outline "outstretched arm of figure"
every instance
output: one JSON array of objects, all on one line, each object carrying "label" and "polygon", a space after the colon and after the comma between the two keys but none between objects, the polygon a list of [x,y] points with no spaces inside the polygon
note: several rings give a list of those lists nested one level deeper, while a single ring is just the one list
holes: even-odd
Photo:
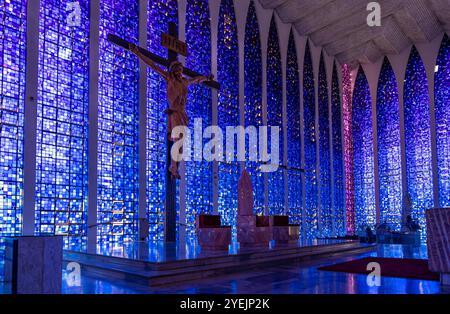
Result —
[{"label": "outstretched arm of figure", "polygon": [[149,58],[141,53],[136,45],[132,44],[130,44],[130,51],[136,55],[138,57],[147,65],[156,72],[160,75],[165,79],[167,80],[168,78],[168,73],[161,68],[157,65],[156,65],[154,61]]},{"label": "outstretched arm of figure", "polygon": [[211,74],[209,77],[204,76],[200,76],[194,77],[189,80],[189,84],[200,84],[206,81],[212,81],[214,79],[214,75]]}]

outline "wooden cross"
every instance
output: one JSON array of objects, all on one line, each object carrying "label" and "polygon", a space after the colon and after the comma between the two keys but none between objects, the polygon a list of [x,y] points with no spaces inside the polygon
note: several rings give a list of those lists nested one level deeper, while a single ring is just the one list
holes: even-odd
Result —
[{"label": "wooden cross", "polygon": [[[173,143],[167,138],[166,178],[165,221],[165,242],[176,242],[176,180],[172,179],[168,168],[171,162],[171,156],[170,154]],[[163,34],[162,41],[163,45],[168,48],[168,60],[150,52],[144,48],[138,47],[139,51],[144,55],[159,65],[169,68],[170,64],[178,59],[179,52],[186,55],[187,49],[186,44],[178,40],[177,28],[175,23],[169,23],[168,28],[168,34]],[[129,51],[130,43],[127,41],[113,34],[108,34],[108,41]],[[183,72],[185,75],[192,78],[203,75],[185,67],[184,67]],[[220,84],[215,81],[206,81],[202,84],[214,89],[220,89]]]}]

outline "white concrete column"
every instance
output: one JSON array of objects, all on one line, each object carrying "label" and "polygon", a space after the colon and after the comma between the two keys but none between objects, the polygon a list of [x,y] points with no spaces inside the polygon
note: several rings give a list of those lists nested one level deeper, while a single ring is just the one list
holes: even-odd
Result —
[{"label": "white concrete column", "polygon": [[38,79],[39,43],[39,22],[40,0],[27,1],[27,25],[26,36],[27,40],[26,51],[26,61],[25,92],[24,125],[24,170],[23,168],[24,192],[23,227],[23,236],[33,236],[35,227],[36,171],[36,159],[37,113]]},{"label": "white concrete column", "polygon": [[[211,72],[217,79],[218,75],[218,38],[219,16],[221,0],[209,0],[209,6],[211,22]],[[217,161],[214,161],[213,164],[212,187],[213,205],[213,213],[218,215],[218,184],[219,166]],[[212,125],[218,125],[218,91],[212,88]]]},{"label": "white concrete column", "polygon": [[[139,236],[142,238],[148,236],[149,230],[141,230],[141,226],[145,226],[147,224],[141,224],[143,220],[147,218],[147,199],[146,195],[147,189],[147,160],[146,156],[147,146],[147,68],[144,62],[140,59],[139,64],[139,91],[138,89],[139,97],[139,204],[138,210],[139,226]],[[139,46],[143,47],[147,47],[147,34],[148,0],[139,0]]]},{"label": "white concrete column", "polygon": [[88,239],[87,248],[89,253],[96,253],[97,235],[97,193],[98,161],[98,95],[99,81],[98,77],[99,67],[99,34],[100,12],[100,0],[92,0],[90,3],[90,21],[89,52],[90,59],[89,68],[89,120],[88,157],[88,212],[87,216],[88,234]]}]

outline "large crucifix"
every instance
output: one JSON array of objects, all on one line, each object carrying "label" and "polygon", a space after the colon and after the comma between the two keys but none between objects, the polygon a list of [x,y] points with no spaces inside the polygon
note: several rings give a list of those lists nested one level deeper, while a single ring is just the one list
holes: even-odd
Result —
[{"label": "large crucifix", "polygon": [[[165,242],[175,242],[176,238],[176,179],[180,178],[178,171],[178,165],[171,156],[171,149],[175,139],[171,137],[171,132],[174,127],[187,125],[187,117],[185,109],[187,94],[187,86],[190,84],[202,83],[211,88],[220,89],[220,84],[213,80],[212,76],[206,77],[194,71],[184,67],[178,60],[178,54],[180,53],[186,56],[186,44],[178,40],[177,28],[175,23],[169,23],[168,28],[168,34],[163,34],[162,39],[162,43],[168,50],[168,59],[163,58],[112,34],[108,35],[108,40],[112,43],[134,53],[152,69],[164,78],[167,83],[167,93],[169,108],[165,111],[168,115],[168,125],[166,169],[165,229]],[[168,69],[167,72],[158,66],[160,65]],[[185,78],[182,74],[186,75],[189,78]]]}]

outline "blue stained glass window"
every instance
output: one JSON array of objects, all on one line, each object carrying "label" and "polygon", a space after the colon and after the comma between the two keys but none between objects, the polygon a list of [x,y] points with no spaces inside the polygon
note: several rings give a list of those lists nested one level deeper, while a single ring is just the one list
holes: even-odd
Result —
[{"label": "blue stained glass window", "polygon": [[406,156],[406,162],[407,192],[410,196],[412,201],[411,214],[413,219],[417,220],[422,228],[422,233],[425,237],[425,210],[433,207],[433,193],[432,170],[430,117],[428,85],[425,67],[417,50],[414,46],[411,52],[406,70],[404,93],[405,140]]},{"label": "blue stained glass window", "polygon": [[332,130],[333,168],[334,176],[333,180],[334,188],[334,228],[336,236],[343,236],[346,234],[345,225],[346,216],[345,201],[345,191],[344,178],[343,157],[342,120],[341,101],[341,97],[336,63],[334,64],[332,80],[331,100],[332,118]]},{"label": "blue stained glass window", "polygon": [[[239,59],[237,29],[235,14],[232,0],[222,0],[219,15],[218,50],[218,79],[221,84],[221,89],[219,93],[218,106],[218,124],[224,131],[227,126],[237,126],[240,124],[239,95]],[[230,163],[220,162],[218,168],[218,199],[219,213],[221,214],[223,221],[226,225],[235,225],[235,219],[237,211],[237,200],[236,195],[239,176],[239,165],[238,160]]]},{"label": "blue stained glass window", "polygon": [[[207,0],[187,0],[186,40],[190,53],[186,60],[186,66],[191,69],[204,75],[208,75],[211,71],[211,35],[209,9]],[[197,213],[211,213],[213,209],[212,196],[212,163],[202,159],[202,161],[190,161],[186,162],[186,221],[187,223],[186,234],[192,237],[195,233],[195,228],[194,224]],[[189,89],[189,94],[187,104],[187,112],[189,119],[189,129],[194,130],[194,119],[202,118],[202,124],[204,128],[211,125],[212,121],[212,110],[211,89],[203,85],[192,85]],[[205,143],[209,141],[208,139],[202,139],[200,133],[196,139],[192,134],[193,139]],[[193,159],[201,156],[193,156]]]},{"label": "blue stained glass window", "polygon": [[393,229],[399,231],[401,226],[403,193],[402,192],[402,173],[401,158],[400,135],[400,123],[399,100],[396,77],[387,57],[384,60],[379,79],[377,95],[377,127],[378,149],[378,166],[380,190],[380,223],[386,223]]},{"label": "blue stained glass window", "polygon": [[66,3],[56,0],[40,0],[39,54],[37,118],[36,194],[35,230],[37,234],[53,234],[66,236],[66,245],[84,246],[86,242],[87,232],[87,220],[88,138],[89,58],[89,1],[80,1],[81,23],[77,26],[68,26],[67,21],[70,12],[66,10]]},{"label": "blue stained glass window", "polygon": [[437,150],[439,189],[439,207],[450,207],[450,39],[446,34],[443,40],[437,60],[437,71],[435,75],[435,102],[436,124]]},{"label": "blue stained glass window", "polygon": [[316,168],[317,162],[316,154],[317,150],[315,119],[316,115],[315,98],[315,84],[312,60],[309,44],[306,44],[303,73],[303,88],[304,110],[304,137],[305,181],[305,216],[303,217],[304,235],[308,238],[314,238],[317,236],[318,210],[318,197],[317,174]]},{"label": "blue stained glass window", "polygon": [[354,174],[356,224],[357,228],[364,228],[368,225],[373,227],[376,223],[375,189],[374,166],[373,134],[372,119],[372,104],[369,86],[363,69],[360,67],[357,76],[353,95],[352,108],[352,131],[354,144]]},{"label": "blue stained glass window", "polygon": [[320,188],[321,205],[320,210],[320,234],[324,237],[328,237],[332,235],[333,229],[333,223],[331,191],[331,160],[330,135],[329,112],[329,106],[328,87],[326,71],[323,54],[322,52],[320,60],[319,73],[318,110],[319,108],[319,136]]},{"label": "blue stained glass window", "polygon": [[99,81],[98,164],[98,240],[101,245],[134,239],[137,231],[138,195],[138,117],[138,80],[139,70],[137,58],[129,52],[115,46],[107,41],[107,34],[112,33],[136,43],[138,38],[138,2],[133,0],[102,0],[100,4],[100,66]]},{"label": "blue stained glass window", "polygon": [[0,237],[0,283],[4,281],[5,281],[5,264],[6,246],[6,239]]},{"label": "blue stained glass window", "polygon": [[[278,126],[280,131],[279,146],[279,159],[281,165],[283,161],[283,95],[282,78],[281,59],[277,28],[274,15],[272,16],[269,33],[267,57],[267,124],[269,128]],[[268,187],[269,193],[268,197],[269,209],[269,215],[279,215],[284,213],[284,169],[279,169],[275,172],[268,173]],[[275,139],[269,138],[269,147],[271,147],[270,142]]]},{"label": "blue stained glass window", "polygon": [[300,92],[300,80],[298,63],[296,45],[293,31],[291,30],[289,38],[287,60],[287,71],[286,75],[287,93],[287,154],[288,166],[296,169],[288,171],[288,206],[290,221],[301,225],[302,209],[302,198],[303,194],[302,183],[302,174],[297,170],[302,168],[301,161],[302,150],[301,133]]},{"label": "blue stained glass window", "polygon": [[23,135],[24,113],[25,83],[25,64],[26,48],[25,44],[26,26],[26,0],[12,0],[7,2],[3,1],[0,7],[0,85],[1,92],[0,101],[0,227],[0,235],[20,235],[22,231],[23,187]]},{"label": "blue stained glass window", "polygon": [[[150,224],[150,239],[157,240],[162,239],[164,234],[165,204],[165,177],[167,146],[166,148],[167,116],[163,113],[167,106],[166,85],[165,80],[152,70],[148,70],[147,103],[147,212]],[[161,32],[168,32],[168,23],[171,22],[178,24],[178,9],[176,0],[159,0],[157,1],[149,0],[148,23],[148,47],[150,51],[162,57],[167,57],[167,49],[161,45]]]},{"label": "blue stained glass window", "polygon": [[[245,98],[245,127],[252,126],[257,128],[263,125],[262,110],[262,60],[260,34],[255,7],[251,0],[249,8],[246,22],[244,48],[244,66],[245,78],[244,82],[245,86],[244,90]],[[254,208],[255,214],[264,214],[264,177],[259,169],[260,165],[256,162],[246,162],[246,167],[251,177],[253,187],[254,201]]]}]

